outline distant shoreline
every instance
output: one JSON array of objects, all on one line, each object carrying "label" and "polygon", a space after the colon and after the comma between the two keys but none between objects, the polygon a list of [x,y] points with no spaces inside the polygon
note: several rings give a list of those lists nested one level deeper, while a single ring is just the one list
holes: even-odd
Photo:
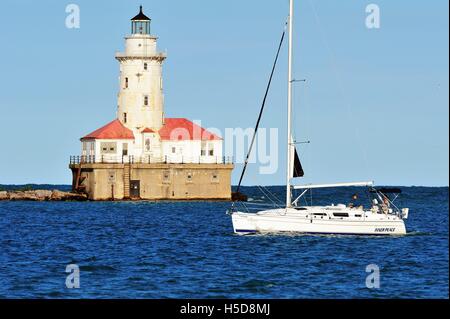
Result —
[{"label": "distant shoreline", "polygon": [[230,200],[218,199],[207,199],[209,200],[199,199],[173,200],[168,199],[156,200],[134,199],[121,199],[99,200],[94,200],[96,201],[89,200],[88,195],[83,193],[66,192],[54,189],[55,190],[44,190],[41,189],[37,190],[0,190],[0,202],[88,202],[86,201],[94,202],[175,202],[230,202]]},{"label": "distant shoreline", "polygon": [[27,189],[21,190],[0,190],[0,201],[37,201],[41,202],[54,201],[87,201],[88,199],[87,194],[81,194],[69,192],[65,192],[60,190],[55,189],[51,190],[42,190],[44,189],[32,190]]}]

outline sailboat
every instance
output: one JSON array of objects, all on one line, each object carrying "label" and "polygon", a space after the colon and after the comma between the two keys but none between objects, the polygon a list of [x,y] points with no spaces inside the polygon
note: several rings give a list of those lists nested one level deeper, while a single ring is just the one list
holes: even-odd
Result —
[{"label": "sailboat", "polygon": [[[290,184],[294,178],[305,176],[296,148],[296,144],[293,138],[291,118],[292,110],[292,89],[294,80],[292,74],[294,0],[290,0],[289,7],[288,31],[289,35],[288,67],[287,146],[286,199],[285,206],[255,212],[241,211],[237,209],[234,202],[230,212],[234,233],[242,235],[260,233],[271,233],[288,232],[312,234],[355,235],[402,235],[406,234],[405,220],[409,217],[409,208],[398,208],[395,202],[401,191],[400,189],[374,188],[374,181],[294,186]],[[371,198],[369,209],[362,206],[348,205],[343,204],[324,206],[300,206],[301,199],[310,191],[314,189],[333,188],[338,187],[367,187]],[[249,157],[256,133],[255,132],[239,183],[238,191],[247,166]],[[267,90],[257,124],[258,128],[267,95]],[[300,195],[293,199],[292,190],[300,190]],[[279,48],[272,73],[269,82],[269,87],[280,50]],[[283,33],[280,48],[283,41],[285,32]]]}]

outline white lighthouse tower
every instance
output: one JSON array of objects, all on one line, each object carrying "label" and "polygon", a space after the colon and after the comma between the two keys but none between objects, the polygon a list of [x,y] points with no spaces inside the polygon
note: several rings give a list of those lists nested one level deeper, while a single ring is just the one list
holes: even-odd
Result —
[{"label": "white lighthouse tower", "polygon": [[162,70],[162,65],[167,55],[157,52],[157,37],[151,35],[151,19],[144,14],[141,5],[139,14],[131,19],[131,34],[125,38],[125,53],[116,53],[116,58],[120,64],[120,87],[118,97],[118,112],[117,117],[123,125],[137,133],[143,129],[148,128],[156,132],[160,130],[164,122],[164,115],[163,111],[164,105]]}]

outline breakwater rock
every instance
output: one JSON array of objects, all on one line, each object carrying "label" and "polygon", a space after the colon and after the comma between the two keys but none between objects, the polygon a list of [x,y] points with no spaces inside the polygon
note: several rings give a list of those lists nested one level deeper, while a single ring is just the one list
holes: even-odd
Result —
[{"label": "breakwater rock", "polygon": [[27,191],[0,191],[0,201],[63,201],[84,201],[88,200],[87,194],[83,194],[68,192],[64,192],[57,190],[49,191],[51,190],[31,190]]}]

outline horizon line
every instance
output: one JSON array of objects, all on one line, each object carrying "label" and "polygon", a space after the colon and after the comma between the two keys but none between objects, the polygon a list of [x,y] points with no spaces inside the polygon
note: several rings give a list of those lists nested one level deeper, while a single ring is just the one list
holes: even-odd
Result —
[{"label": "horizon line", "polygon": [[[47,183],[22,183],[18,184],[0,184],[0,186],[8,187],[9,186],[65,186],[70,187],[73,185],[69,184]],[[448,185],[407,185],[385,184],[379,184],[375,186],[396,187],[413,187],[434,188],[442,188],[446,187],[449,188],[450,186]],[[241,185],[241,187],[286,187],[286,185]],[[233,187],[237,187],[239,185],[230,185]],[[309,184],[304,184],[307,185]]]}]

